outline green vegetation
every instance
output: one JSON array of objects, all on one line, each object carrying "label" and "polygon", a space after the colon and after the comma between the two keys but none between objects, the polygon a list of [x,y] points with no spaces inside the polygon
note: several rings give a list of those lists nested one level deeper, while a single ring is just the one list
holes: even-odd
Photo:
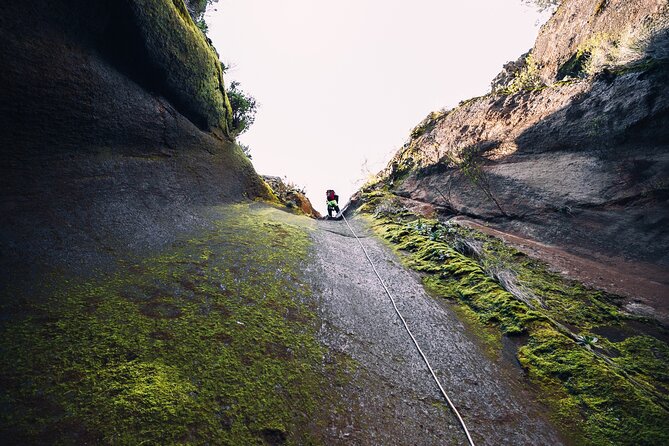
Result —
[{"label": "green vegetation", "polygon": [[263,176],[263,179],[272,193],[277,202],[297,215],[303,215],[311,217],[317,217],[320,215],[312,208],[310,201],[306,198],[305,189],[291,182],[284,178],[269,176]]},{"label": "green vegetation", "polygon": [[498,94],[509,95],[525,91],[534,91],[543,89],[546,85],[545,84],[539,75],[539,71],[538,66],[531,53],[528,54],[519,70],[515,72],[513,77],[506,85],[498,87],[494,92]]},{"label": "green vegetation", "polygon": [[239,83],[235,81],[231,82],[231,83],[227,93],[232,109],[232,113],[231,132],[234,137],[238,136],[248,130],[249,127],[254,123],[257,110],[257,103],[254,97],[247,94],[239,88]]},{"label": "green vegetation", "polygon": [[439,110],[441,111],[433,112],[429,113],[427,117],[422,120],[411,132],[410,135],[412,139],[416,139],[431,131],[436,125],[438,121],[449,113],[449,110]]},{"label": "green vegetation", "polygon": [[206,35],[208,31],[208,26],[204,18],[204,15],[208,7],[212,4],[218,2],[218,0],[185,0],[185,4],[188,11],[193,21],[202,32],[202,33]]},{"label": "green vegetation", "polygon": [[523,0],[523,3],[534,6],[541,12],[551,9],[556,8],[562,3],[562,0]]},{"label": "green vegetation", "polygon": [[195,22],[196,25],[204,35],[207,35],[209,29],[207,24],[205,20],[203,19],[202,19]]},{"label": "green vegetation", "polygon": [[194,22],[198,23],[203,20],[204,15],[208,6],[214,3],[218,2],[218,0],[185,0],[185,4],[188,11]]},{"label": "green vegetation", "polygon": [[137,30],[145,43],[148,56],[152,65],[158,69],[165,86],[167,96],[183,114],[200,126],[209,129],[217,128],[228,134],[231,125],[233,112],[225,92],[221,66],[218,56],[201,31],[191,18],[182,1],[152,0],[135,0],[130,2]]},{"label": "green vegetation", "polygon": [[239,147],[247,158],[251,161],[252,157],[251,150],[249,145],[242,144],[238,144]]},{"label": "green vegetation", "polygon": [[324,348],[315,340],[316,324],[309,286],[302,281],[303,262],[307,261],[309,242],[304,220],[264,205],[224,206],[216,211],[219,220],[215,228],[143,261],[128,263],[110,277],[58,284],[48,298],[38,303],[18,295],[3,299],[3,314],[9,314],[0,327],[3,353],[0,362],[2,436],[20,444],[263,444],[267,442],[301,444],[313,442],[310,431],[319,420],[313,414],[325,397],[323,387],[332,370],[323,364]]},{"label": "green vegetation", "polygon": [[587,76],[586,67],[591,55],[590,51],[586,49],[579,49],[574,55],[558,69],[556,79],[563,80],[567,78],[581,78]]},{"label": "green vegetation", "polygon": [[[407,212],[382,190],[367,193],[360,211],[374,215],[373,228],[400,252],[408,266],[424,274],[424,284],[431,294],[448,299],[473,329],[477,330],[491,351],[501,351],[501,336],[513,336],[522,344],[517,356],[530,378],[541,386],[542,392],[553,408],[554,418],[576,445],[651,445],[669,443],[669,346],[654,335],[663,331],[651,321],[639,321],[620,311],[617,297],[590,289],[550,272],[546,266],[507,246],[503,242],[474,230],[420,218]],[[622,340],[613,335],[610,340],[602,334],[609,331],[625,334]]]},{"label": "green vegetation", "polygon": [[233,82],[225,89],[223,75],[227,67],[219,61],[218,55],[205,36],[208,28],[202,17],[209,0],[188,2],[188,10],[181,1],[149,0],[134,0],[131,4],[138,30],[146,44],[147,51],[152,63],[158,68],[165,84],[167,96],[181,112],[199,126],[209,130],[220,129],[227,135],[234,138],[245,132],[254,123],[257,106],[255,99],[240,89],[238,82]]},{"label": "green vegetation", "polygon": [[[641,27],[623,29],[610,33],[598,33],[591,36],[579,45],[577,50],[568,61],[559,68],[557,75],[557,80],[592,76],[604,71],[617,75],[621,75],[626,73],[650,70],[667,59],[666,49],[667,31],[668,24],[666,17],[645,22]],[[607,1],[600,1],[596,6],[595,15],[599,14],[607,5]]]}]

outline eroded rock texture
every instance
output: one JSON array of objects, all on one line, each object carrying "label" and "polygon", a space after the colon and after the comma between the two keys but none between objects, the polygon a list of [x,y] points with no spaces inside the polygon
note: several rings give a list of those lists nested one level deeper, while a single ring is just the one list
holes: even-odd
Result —
[{"label": "eroded rock texture", "polygon": [[316,211],[302,189],[295,185],[285,181],[281,177],[264,175],[263,178],[277,198],[279,202],[294,212],[315,218],[321,218],[320,213]]},{"label": "eroded rock texture", "polygon": [[465,102],[453,110],[431,115],[413,131],[411,139],[395,156],[381,175],[382,183],[408,202],[452,215],[457,213],[535,242],[546,243],[587,259],[596,259],[624,272],[642,264],[649,287],[643,290],[614,289],[610,291],[652,296],[658,305],[666,307],[663,297],[669,289],[669,123],[667,3],[653,0],[635,2],[566,0],[543,28],[529,57],[514,80],[491,94]]},{"label": "eroded rock texture", "polygon": [[40,0],[33,2],[8,2],[0,18],[0,85],[0,145],[2,165],[0,207],[3,284],[34,275],[43,268],[64,268],[71,271],[86,271],[111,264],[119,256],[157,248],[170,241],[175,234],[202,224],[198,211],[203,206],[265,194],[267,190],[250,163],[226,135],[230,112],[217,55],[190,19],[182,3],[162,0],[112,1]]}]

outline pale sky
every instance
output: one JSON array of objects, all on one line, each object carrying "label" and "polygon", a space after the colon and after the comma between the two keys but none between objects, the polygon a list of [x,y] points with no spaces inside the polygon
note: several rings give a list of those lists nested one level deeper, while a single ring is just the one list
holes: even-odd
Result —
[{"label": "pale sky", "polygon": [[238,141],[250,146],[254,165],[258,173],[284,177],[305,189],[315,208],[325,215],[325,190],[336,189],[342,206],[371,173],[377,173],[408,138],[410,130],[432,111],[456,106],[458,102],[488,92],[490,82],[505,62],[516,59],[533,46],[541,22],[547,18],[517,0],[348,0],[326,1],[302,0],[219,0],[206,15],[210,37],[224,62],[231,67],[225,81],[238,80],[243,90],[255,97],[260,104],[255,123]]}]

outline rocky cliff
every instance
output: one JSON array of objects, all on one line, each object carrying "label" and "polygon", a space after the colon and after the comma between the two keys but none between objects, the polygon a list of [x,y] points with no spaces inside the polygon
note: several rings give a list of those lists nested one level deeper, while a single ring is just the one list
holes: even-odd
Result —
[{"label": "rocky cliff", "polygon": [[176,235],[206,224],[199,212],[203,207],[267,194],[266,186],[228,135],[231,113],[217,54],[189,16],[182,1],[160,0],[104,1],[56,0],[7,3],[0,18],[0,58],[3,68],[0,73],[0,149],[2,153],[0,216],[3,285],[16,282],[20,277],[38,277],[41,270],[90,272],[93,268],[113,266],[118,257],[162,247]]},{"label": "rocky cliff", "polygon": [[294,224],[307,220],[249,200],[273,195],[229,135],[230,110],[217,54],[187,14],[182,0],[39,0],[4,4],[0,20],[0,169],[0,336],[3,352],[0,359],[0,434],[3,444],[260,444],[305,443],[316,402],[324,399],[323,349],[315,339],[316,321],[306,302],[312,295],[302,273],[309,246],[307,230]]},{"label": "rocky cliff", "polygon": [[666,91],[669,79],[669,6],[665,0],[565,0],[542,29],[532,50],[506,65],[492,83],[492,93],[465,101],[454,109],[434,112],[412,130],[409,141],[399,150],[379,176],[360,190],[349,209],[369,215],[376,232],[398,250],[407,265],[421,275],[425,287],[446,306],[452,307],[489,348],[491,355],[521,368],[527,378],[541,388],[542,398],[570,445],[651,445],[669,442],[669,406],[666,371],[669,360],[669,256],[669,96]]},{"label": "rocky cliff", "polygon": [[667,88],[669,77],[669,7],[665,1],[655,0],[565,0],[541,30],[533,49],[515,63],[509,63],[495,80],[490,94],[463,102],[455,109],[432,113],[414,129],[409,140],[397,153],[376,181],[362,191],[389,189],[403,205],[427,214],[437,211],[444,219],[456,216],[505,236],[554,263],[555,267],[600,288],[629,296],[629,309],[668,320],[669,255],[669,96]]},{"label": "rocky cliff", "polygon": [[280,203],[287,208],[292,210],[296,213],[308,216],[314,218],[321,218],[321,214],[314,209],[310,201],[306,196],[304,191],[290,182],[285,181],[280,177],[263,175],[263,178]]}]

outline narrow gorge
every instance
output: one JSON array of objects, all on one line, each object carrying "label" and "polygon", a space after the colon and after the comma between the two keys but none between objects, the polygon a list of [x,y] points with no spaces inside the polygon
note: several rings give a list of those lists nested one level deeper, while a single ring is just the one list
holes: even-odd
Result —
[{"label": "narrow gorge", "polygon": [[[664,0],[563,0],[541,30],[532,49],[504,67],[486,95],[428,114],[388,163],[352,197],[340,219],[322,218],[300,189],[276,176],[260,176],[236,138],[240,131],[224,66],[193,11],[208,3],[179,0],[37,0],[29,3],[9,2],[0,15],[0,164],[0,348],[0,436],[3,444],[440,445],[669,445],[669,4]],[[472,436],[470,442],[392,306],[402,314]]]}]

